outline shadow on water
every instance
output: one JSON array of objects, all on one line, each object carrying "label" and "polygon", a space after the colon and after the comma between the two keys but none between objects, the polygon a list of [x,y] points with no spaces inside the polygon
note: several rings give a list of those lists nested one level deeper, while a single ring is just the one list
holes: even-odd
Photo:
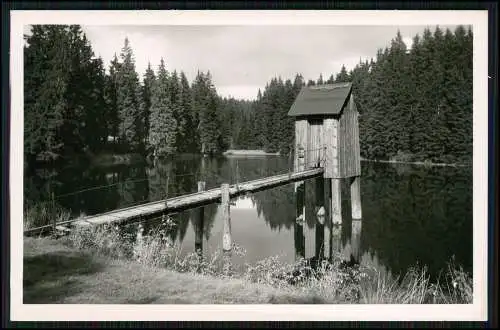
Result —
[{"label": "shadow on water", "polygon": [[[437,275],[452,257],[468,271],[472,271],[472,174],[469,168],[407,166],[363,162],[361,179],[362,225],[351,221],[350,191],[345,181],[342,188],[342,227],[331,226],[327,221],[319,221],[317,215],[319,205],[316,180],[307,180],[305,186],[305,221],[297,224],[294,184],[287,185],[259,192],[237,200],[245,207],[231,206],[233,240],[242,244],[247,252],[244,262],[257,260],[281,253],[285,261],[293,262],[297,254],[315,263],[317,259],[328,258],[332,250],[355,255],[355,259],[368,260],[386,267],[394,273],[401,273],[416,263],[427,266],[431,276]],[[90,215],[145,201],[153,201],[197,191],[197,181],[205,181],[207,190],[226,182],[242,182],[288,171],[290,165],[287,157],[232,158],[176,157],[176,159],[152,164],[141,163],[126,166],[98,167],[44,170],[25,179],[25,201],[29,203],[46,199],[50,192],[59,197],[56,202],[76,215],[82,213]],[[173,216],[177,225],[169,234],[173,240],[182,245],[184,253],[192,253],[201,243],[204,253],[221,244],[222,226],[218,204],[204,206],[204,220],[202,226],[202,240],[196,239],[197,217],[198,210],[190,210]],[[69,193],[93,186],[109,186],[101,189],[85,191],[74,195]]]}]

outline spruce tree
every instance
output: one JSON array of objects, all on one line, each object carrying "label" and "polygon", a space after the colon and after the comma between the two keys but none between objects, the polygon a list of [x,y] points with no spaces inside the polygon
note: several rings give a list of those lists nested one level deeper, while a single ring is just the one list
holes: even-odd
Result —
[{"label": "spruce tree", "polygon": [[202,95],[196,95],[200,98],[197,100],[199,105],[203,105],[199,111],[199,131],[201,148],[201,152],[205,154],[215,154],[221,151],[220,146],[221,133],[219,129],[221,126],[221,120],[218,108],[218,97],[215,89],[212,83],[210,72],[208,72],[203,78]]},{"label": "spruce tree", "polygon": [[120,64],[117,57],[116,52],[113,59],[110,63],[109,73],[106,77],[106,83],[105,92],[108,111],[107,112],[107,118],[106,123],[108,130],[109,134],[112,138],[113,144],[117,143],[119,124],[118,107],[117,100],[118,78],[118,73],[120,69]]},{"label": "spruce tree", "polygon": [[176,151],[175,147],[177,124],[174,117],[169,86],[169,76],[162,58],[158,73],[157,78],[153,84],[153,91],[151,100],[150,121],[149,137],[150,153],[155,159],[174,154]]},{"label": "spruce tree", "polygon": [[27,159],[31,165],[36,160],[53,160],[62,155],[64,143],[58,133],[63,125],[66,106],[65,94],[67,86],[67,70],[69,66],[65,60],[65,48],[68,43],[64,26],[34,25],[32,29],[32,35],[26,38],[26,45],[24,51],[24,114],[25,127],[24,148]]},{"label": "spruce tree", "polygon": [[195,132],[196,130],[195,121],[196,123],[196,117],[193,110],[192,98],[192,94],[190,86],[187,78],[184,72],[181,71],[180,78],[180,97],[181,101],[180,108],[182,115],[184,126],[185,133],[184,136],[184,143],[180,147],[179,152],[196,152],[196,148],[197,144]]},{"label": "spruce tree", "polygon": [[104,102],[104,72],[101,60],[95,58],[91,47],[79,25],[50,25],[38,26],[34,25],[31,37],[27,37],[24,55],[25,65],[25,147],[26,159],[31,165],[36,159],[45,161],[71,157],[89,151],[99,151],[106,134],[106,126],[103,120],[106,114],[106,106]]},{"label": "spruce tree", "polygon": [[324,83],[322,74],[321,73],[317,81],[317,85],[323,85]]},{"label": "spruce tree", "polygon": [[344,65],[342,65],[341,70],[336,76],[335,82],[337,83],[348,82],[350,81],[350,78]]},{"label": "spruce tree", "polygon": [[149,120],[151,111],[152,96],[153,90],[153,86],[155,82],[156,78],[155,74],[152,68],[150,63],[148,61],[148,66],[145,73],[143,81],[142,92],[142,96],[144,108],[143,107],[144,113],[143,112],[144,122],[144,135],[145,139],[144,143],[148,145],[149,130],[150,124]]},{"label": "spruce tree", "polygon": [[135,61],[133,57],[133,52],[128,39],[126,37],[120,56],[122,61],[118,72],[117,95],[117,103],[119,122],[118,136],[121,143],[128,147],[131,152],[142,152],[144,145],[143,141],[144,127],[144,122],[143,113],[141,110],[141,93],[138,76],[135,70]]}]

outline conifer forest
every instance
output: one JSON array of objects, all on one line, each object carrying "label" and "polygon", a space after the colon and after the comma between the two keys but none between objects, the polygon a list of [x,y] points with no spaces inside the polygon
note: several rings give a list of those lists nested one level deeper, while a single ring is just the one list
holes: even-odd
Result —
[{"label": "conifer forest", "polygon": [[408,49],[399,32],[372,59],[361,59],[351,71],[344,67],[329,76],[305,77],[298,71],[294,77],[275,77],[261,90],[256,91],[256,99],[251,101],[220,97],[210,72],[199,72],[190,82],[181,68],[171,68],[166,57],[159,63],[151,63],[145,72],[136,72],[133,46],[126,38],[110,64],[94,56],[92,46],[79,25],[34,25],[30,36],[25,37],[24,60],[24,150],[26,166],[47,162],[56,162],[103,153],[137,153],[150,158],[160,158],[181,153],[200,153],[216,155],[228,149],[260,149],[287,155],[293,149],[294,121],[286,115],[302,86],[339,82],[352,82],[360,118],[361,156],[366,159],[468,163],[472,162],[472,69],[473,34],[471,30],[459,25],[454,31],[437,27],[433,32],[428,29],[413,38],[413,45]]}]

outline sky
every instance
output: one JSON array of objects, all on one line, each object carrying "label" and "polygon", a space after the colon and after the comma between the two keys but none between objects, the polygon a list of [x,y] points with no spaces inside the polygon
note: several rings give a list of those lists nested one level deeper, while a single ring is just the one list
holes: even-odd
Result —
[{"label": "sky", "polygon": [[[219,25],[156,25],[152,26],[144,25],[84,25],[82,27],[93,48],[95,55],[102,57],[107,68],[115,53],[119,55],[120,51],[123,46],[125,37],[129,39],[135,58],[137,71],[142,79],[149,61],[156,72],[162,56],[168,70],[184,71],[188,79],[192,82],[198,70],[211,73],[214,85],[221,96],[243,99],[255,99],[259,88],[263,90],[267,82],[275,76],[280,76],[284,79],[293,79],[296,73],[301,73],[305,79],[317,79],[321,73],[324,79],[340,71],[342,64],[350,71],[359,61],[375,57],[377,49],[388,46],[399,30],[407,46],[411,47],[412,38],[417,34],[421,34],[426,26],[391,25],[385,26],[341,26],[337,25],[311,26],[292,25],[288,26],[241,25],[237,26]],[[444,26],[439,27],[454,30],[455,26]],[[427,26],[433,31],[436,26]]]}]

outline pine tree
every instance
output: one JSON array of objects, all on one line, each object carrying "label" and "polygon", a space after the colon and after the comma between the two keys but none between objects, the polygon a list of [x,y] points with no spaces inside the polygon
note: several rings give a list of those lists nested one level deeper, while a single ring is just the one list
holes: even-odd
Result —
[{"label": "pine tree", "polygon": [[120,56],[122,61],[118,74],[117,103],[119,122],[119,141],[129,147],[130,151],[141,152],[144,150],[143,136],[144,132],[144,122],[143,113],[141,109],[141,91],[138,76],[135,70],[135,61],[133,57],[133,52],[128,39],[126,37]]},{"label": "pine tree", "polygon": [[31,36],[26,38],[27,45],[24,50],[24,89],[25,127],[24,148],[28,161],[32,164],[36,159],[43,160],[52,160],[57,158],[62,154],[64,144],[59,133],[64,121],[64,114],[66,107],[65,93],[67,86],[66,70],[69,66],[65,60],[65,51],[64,47],[68,44],[64,26],[34,25]]},{"label": "pine tree", "polygon": [[336,76],[335,82],[337,83],[346,82],[350,82],[350,78],[344,65],[342,65],[341,70]]},{"label": "pine tree", "polygon": [[254,115],[255,120],[253,121],[252,130],[254,134],[254,142],[253,144],[256,148],[263,149],[267,146],[267,141],[266,136],[265,125],[266,121],[263,104],[263,96],[261,91],[259,87],[257,98],[252,107],[252,111]]},{"label": "pine tree", "polygon": [[101,120],[106,116],[106,106],[104,102],[104,71],[101,60],[95,58],[91,47],[79,25],[46,25],[33,27],[33,34],[26,38],[25,55],[25,141],[26,159],[31,165],[36,160],[53,160],[80,154],[90,150],[97,151],[101,148],[106,132],[105,122]]},{"label": "pine tree", "polygon": [[144,115],[143,113],[144,121],[144,135],[145,139],[144,143],[147,144],[149,133],[150,122],[149,121],[151,110],[153,88],[156,78],[155,74],[152,68],[149,62],[145,73],[143,81],[142,92],[142,98],[144,106]]},{"label": "pine tree", "polygon": [[221,133],[219,129],[221,126],[221,120],[218,109],[218,100],[217,93],[212,83],[210,72],[207,73],[202,79],[203,85],[201,89],[201,94],[196,95],[198,104],[203,106],[199,110],[199,132],[201,148],[201,152],[204,154],[215,154],[221,151],[220,147],[221,141]]},{"label": "pine tree", "polygon": [[118,73],[120,69],[120,64],[117,57],[116,52],[113,59],[110,63],[109,73],[106,77],[106,85],[105,90],[107,106],[108,107],[106,124],[108,129],[109,134],[113,139],[113,144],[117,141],[119,126],[118,106],[117,101],[118,77]]},{"label": "pine tree", "polygon": [[167,156],[176,153],[175,144],[177,125],[173,112],[169,87],[169,76],[162,58],[158,73],[158,76],[153,85],[153,90],[151,104],[149,138],[150,152],[155,159]]},{"label": "pine tree", "polygon": [[181,71],[180,78],[180,97],[181,101],[180,108],[182,112],[182,116],[184,119],[184,128],[185,132],[184,137],[184,143],[177,147],[180,147],[179,152],[196,152],[196,148],[197,144],[195,132],[197,127],[195,126],[196,118],[193,109],[192,98],[192,94],[190,86],[184,72]]},{"label": "pine tree", "polygon": [[323,85],[324,83],[323,78],[321,73],[318,79],[316,84],[319,85]]},{"label": "pine tree", "polygon": [[179,152],[184,152],[186,148],[186,138],[188,133],[187,128],[188,121],[189,109],[185,109],[184,101],[183,97],[183,88],[182,83],[175,69],[170,76],[170,92],[173,111],[174,117],[177,123],[176,138],[176,150]]}]

